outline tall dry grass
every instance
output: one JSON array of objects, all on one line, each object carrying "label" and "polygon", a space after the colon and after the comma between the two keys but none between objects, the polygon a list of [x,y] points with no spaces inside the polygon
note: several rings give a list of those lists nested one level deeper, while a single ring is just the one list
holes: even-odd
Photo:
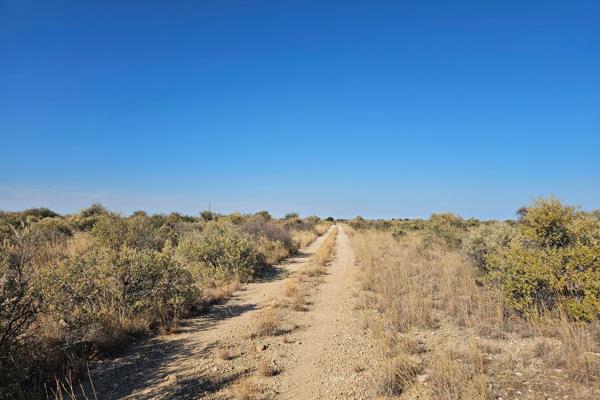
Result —
[{"label": "tall dry grass", "polygon": [[332,259],[335,254],[335,246],[338,232],[338,228],[334,227],[328,235],[323,243],[315,253],[312,258],[313,262],[318,265],[323,266]]},{"label": "tall dry grass", "polygon": [[[361,269],[360,280],[364,293],[365,307],[379,311],[381,323],[379,338],[386,358],[380,369],[380,393],[394,393],[405,391],[409,383],[414,379],[402,371],[412,371],[414,361],[407,346],[399,346],[400,338],[408,336],[415,330],[435,330],[445,324],[451,324],[454,332],[462,332],[459,337],[440,339],[435,344],[440,347],[431,355],[423,358],[430,376],[428,387],[435,399],[490,399],[488,384],[491,378],[486,373],[482,356],[471,336],[500,339],[511,333],[517,335],[516,327],[531,334],[548,337],[558,342],[556,346],[545,347],[540,352],[555,364],[549,367],[564,368],[572,381],[589,384],[600,379],[600,331],[597,323],[578,323],[567,318],[547,314],[530,319],[516,314],[506,307],[502,291],[483,280],[480,271],[464,255],[441,244],[429,241],[421,233],[413,233],[397,238],[386,232],[370,230],[353,231],[348,229]],[[460,346],[460,351],[450,351]],[[395,382],[391,390],[389,382]]]},{"label": "tall dry grass", "polygon": [[316,225],[315,225],[314,229],[317,235],[322,235],[327,232],[328,229],[330,228],[331,224],[330,222],[322,222]]},{"label": "tall dry grass", "polygon": [[482,327],[502,329],[504,325],[503,303],[501,293],[481,286],[477,283],[479,278],[477,270],[471,266],[469,261],[458,252],[437,244],[426,243],[419,234],[410,234],[400,240],[385,232],[373,231],[353,233],[352,238],[356,254],[362,266],[361,282],[363,288],[373,294],[370,300],[377,309],[383,312],[396,329],[404,332],[412,327],[435,327],[434,309],[444,310],[454,317],[460,325],[471,327]]},{"label": "tall dry grass", "polygon": [[306,247],[314,241],[318,236],[316,232],[311,230],[298,230],[292,232],[292,239],[296,246],[301,249]]}]

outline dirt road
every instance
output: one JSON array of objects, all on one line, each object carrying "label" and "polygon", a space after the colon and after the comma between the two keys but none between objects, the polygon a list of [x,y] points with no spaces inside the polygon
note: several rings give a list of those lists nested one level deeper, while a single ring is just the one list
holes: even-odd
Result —
[{"label": "dirt road", "polygon": [[[368,389],[370,385],[369,370],[374,359],[370,336],[363,331],[355,307],[357,303],[354,253],[346,233],[340,226],[336,246],[336,256],[327,268],[328,273],[318,287],[312,290],[307,311],[278,310],[286,335],[259,337],[252,336],[261,308],[280,303],[283,296],[283,278],[294,274],[308,262],[310,256],[323,242],[325,235],[319,238],[298,256],[277,267],[274,274],[264,281],[250,284],[225,304],[216,307],[209,315],[189,320],[175,333],[157,337],[132,347],[122,358],[100,362],[91,373],[98,399],[226,399],[238,397],[236,382],[243,377],[249,377],[256,389],[255,399],[360,399],[371,398]],[[264,359],[273,367],[277,374],[266,377],[257,373],[258,366]],[[223,352],[229,353],[231,359],[223,359]]]}]

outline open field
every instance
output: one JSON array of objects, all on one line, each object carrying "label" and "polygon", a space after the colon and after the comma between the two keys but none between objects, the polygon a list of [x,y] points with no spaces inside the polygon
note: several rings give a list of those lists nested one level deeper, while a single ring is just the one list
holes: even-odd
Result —
[{"label": "open field", "polygon": [[294,214],[276,220],[265,212],[252,215],[203,213],[201,217],[147,215],[140,212],[126,218],[97,206],[63,217],[44,209],[1,214],[2,262],[0,330],[2,399],[50,398],[141,399],[205,398],[210,399],[346,399],[394,398],[405,399],[600,399],[600,264],[600,214],[577,211],[553,198],[538,200],[520,211],[520,219],[506,222],[466,220],[452,214],[435,214],[425,220],[368,221],[361,218],[334,223],[314,217],[301,218]]}]

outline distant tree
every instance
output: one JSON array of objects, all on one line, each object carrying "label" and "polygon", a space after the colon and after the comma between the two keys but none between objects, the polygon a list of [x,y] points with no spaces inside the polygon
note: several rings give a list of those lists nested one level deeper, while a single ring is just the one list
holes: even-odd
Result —
[{"label": "distant tree", "polygon": [[334,220],[334,218],[330,216],[326,218],[326,221],[333,222]]},{"label": "distant tree", "polygon": [[33,216],[37,217],[41,219],[46,218],[52,218],[57,217],[60,215],[59,214],[47,208],[43,207],[41,208],[33,208],[23,211],[23,216],[25,217],[29,216]]},{"label": "distant tree", "polygon": [[293,213],[289,213],[284,216],[284,219],[288,220],[289,219],[295,219],[299,218],[299,214],[298,213],[292,212]]},{"label": "distant tree", "polygon": [[108,210],[103,206],[99,203],[95,203],[90,206],[90,207],[83,209],[79,212],[80,216],[84,218],[106,214],[108,214]]}]

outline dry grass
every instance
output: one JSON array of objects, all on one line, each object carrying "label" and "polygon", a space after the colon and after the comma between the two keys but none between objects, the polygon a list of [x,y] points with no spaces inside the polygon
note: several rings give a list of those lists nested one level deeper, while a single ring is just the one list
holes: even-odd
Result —
[{"label": "dry grass", "polygon": [[265,377],[270,377],[276,375],[278,372],[278,370],[272,361],[267,359],[261,359],[258,365],[257,372],[260,376]]},{"label": "dry grass", "polygon": [[218,359],[225,360],[229,360],[233,358],[233,356],[230,350],[228,349],[221,348],[216,351],[216,356]]},{"label": "dry grass", "polygon": [[256,383],[250,378],[246,377],[247,378],[241,378],[236,384],[234,388],[234,394],[236,399],[241,400],[252,400],[256,399],[259,393],[259,389]]},{"label": "dry grass", "polygon": [[305,248],[313,242],[318,236],[315,232],[307,230],[303,230],[299,231],[292,231],[292,240],[300,249]]},{"label": "dry grass", "polygon": [[328,235],[323,243],[313,256],[312,259],[317,266],[323,266],[332,259],[335,254],[335,247],[338,230],[335,226]]},{"label": "dry grass", "polygon": [[296,279],[292,278],[285,280],[283,292],[285,296],[289,297],[293,297],[298,295],[300,292],[299,281]]},{"label": "dry grass", "polygon": [[289,298],[289,304],[290,308],[296,311],[305,311],[307,302],[306,299],[306,289],[300,280],[296,278],[290,278],[285,282],[283,291],[285,296]]},{"label": "dry grass", "polygon": [[320,223],[315,226],[315,231],[319,236],[322,235],[327,232],[328,229],[330,228],[331,224],[330,222],[322,222],[324,223]]},{"label": "dry grass", "polygon": [[283,294],[289,298],[289,304],[290,308],[296,311],[306,311],[306,298],[310,291],[310,287],[315,287],[321,282],[322,278],[327,272],[325,263],[330,260],[334,253],[334,249],[337,235],[337,226],[329,234],[321,246],[313,256],[308,264],[301,269],[296,276],[285,281],[283,288]]},{"label": "dry grass", "polygon": [[299,294],[295,296],[291,299],[290,306],[294,311],[306,311],[306,307],[307,303],[306,298],[303,293],[299,293]]},{"label": "dry grass", "polygon": [[256,328],[256,334],[259,336],[271,336],[276,335],[279,331],[281,324],[281,317],[277,311],[272,306],[268,306],[260,311],[258,315]]},{"label": "dry grass", "polygon": [[[560,319],[559,327],[560,339],[561,344],[558,350],[565,361],[566,368],[572,378],[579,382],[587,384],[600,380],[600,347],[598,342],[600,339],[600,329],[597,324],[591,329],[583,323],[574,323],[569,321],[564,317]],[[595,338],[593,334],[595,330]]]},{"label": "dry grass", "polygon": [[213,304],[217,304],[231,297],[234,293],[242,288],[242,285],[239,279],[233,279],[232,281],[225,283],[215,283],[211,286],[203,288],[202,293],[202,300],[205,305],[209,306]]},{"label": "dry grass", "polygon": [[396,396],[401,394],[409,388],[415,380],[420,370],[419,361],[414,357],[405,353],[400,353],[392,358],[385,359],[377,371],[375,378],[375,386],[379,395],[392,396]]},{"label": "dry grass", "polygon": [[449,349],[440,349],[434,355],[430,363],[431,377],[430,383],[434,398],[452,400],[486,400],[490,398],[488,391],[487,377],[483,373],[480,354],[476,354],[471,357],[461,357],[461,355]]},{"label": "dry grass", "polygon": [[304,268],[300,271],[299,270],[299,275],[308,277],[309,278],[319,277],[327,274],[327,272],[326,268],[322,265],[317,265],[310,263]]},{"label": "dry grass", "polygon": [[[557,315],[534,315],[522,318],[507,308],[500,290],[481,282],[480,272],[459,252],[437,244],[424,242],[422,234],[413,233],[396,240],[391,234],[378,231],[352,231],[348,228],[362,272],[360,278],[364,308],[376,311],[376,319],[368,324],[382,348],[383,363],[377,388],[381,393],[390,394],[402,392],[414,382],[410,374],[403,374],[403,365],[411,365],[407,360],[414,356],[420,357],[430,379],[426,385],[433,398],[456,400],[475,400],[492,398],[490,382],[495,391],[515,386],[513,381],[515,362],[527,374],[530,354],[542,360],[549,372],[558,367],[566,372],[561,377],[561,384],[584,398],[589,398],[590,388],[600,380],[600,323],[578,323]],[[417,332],[429,332],[426,347],[437,351],[421,354],[423,347],[410,337]],[[538,385],[538,393],[553,394],[555,383]],[[493,368],[489,367],[484,352],[495,361]],[[522,352],[512,347],[513,342],[529,351]]]}]

